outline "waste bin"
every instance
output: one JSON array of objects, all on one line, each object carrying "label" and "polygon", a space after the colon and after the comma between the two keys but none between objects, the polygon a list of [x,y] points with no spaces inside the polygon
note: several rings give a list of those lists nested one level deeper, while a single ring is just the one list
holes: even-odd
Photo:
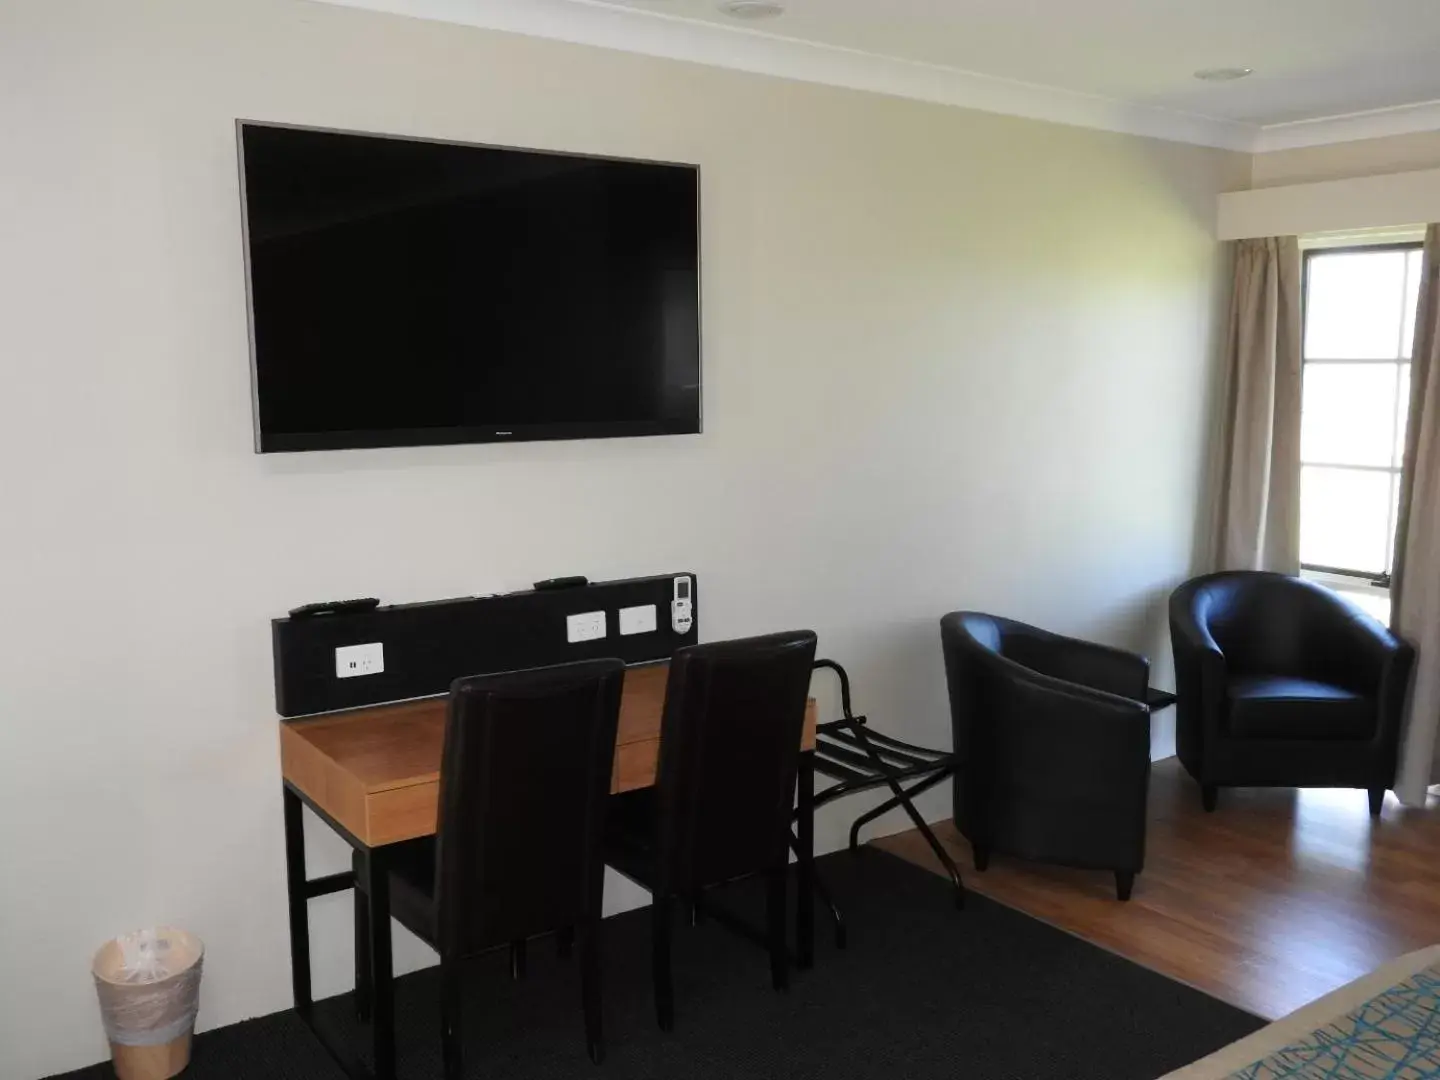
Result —
[{"label": "waste bin", "polygon": [[111,1046],[113,1064],[119,1080],[168,1080],[183,1071],[189,1062],[192,1036],[197,1012],[204,947],[198,938],[180,929],[163,927],[132,932],[106,943],[96,952],[92,965],[104,1027]]}]

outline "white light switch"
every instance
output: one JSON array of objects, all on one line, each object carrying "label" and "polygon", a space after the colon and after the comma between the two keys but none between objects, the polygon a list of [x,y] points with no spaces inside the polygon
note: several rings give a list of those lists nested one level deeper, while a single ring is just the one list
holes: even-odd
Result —
[{"label": "white light switch", "polygon": [[650,604],[619,609],[618,615],[619,635],[624,636],[653,632],[657,629],[657,614],[656,605]]},{"label": "white light switch", "polygon": [[567,615],[567,642],[574,643],[603,639],[607,634],[607,626],[606,611],[600,611]]},{"label": "white light switch", "polygon": [[350,678],[383,673],[384,669],[383,643],[378,642],[335,648],[335,665],[337,678]]}]

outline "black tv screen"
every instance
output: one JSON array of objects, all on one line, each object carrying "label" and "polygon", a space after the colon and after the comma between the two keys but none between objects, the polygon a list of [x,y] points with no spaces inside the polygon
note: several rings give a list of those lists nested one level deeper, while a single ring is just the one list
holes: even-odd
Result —
[{"label": "black tv screen", "polygon": [[694,433],[701,425],[699,314],[699,181],[696,167],[387,137],[241,122],[239,126],[257,451],[264,452],[447,443]]}]

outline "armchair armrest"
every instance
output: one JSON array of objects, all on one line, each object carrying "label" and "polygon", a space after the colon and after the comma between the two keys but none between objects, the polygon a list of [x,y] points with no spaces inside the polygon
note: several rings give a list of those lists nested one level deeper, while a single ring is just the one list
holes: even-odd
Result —
[{"label": "armchair armrest", "polygon": [[1387,753],[1393,756],[1398,745],[1405,704],[1416,656],[1414,647],[1395,634],[1373,617],[1333,592],[1327,596],[1335,613],[1322,629],[1324,640],[1316,648],[1317,655],[1323,658],[1324,669],[1316,674],[1374,699],[1377,710],[1377,741],[1390,748]]},{"label": "armchair armrest", "polygon": [[1150,715],[1145,702],[1055,678],[997,657],[1005,669],[997,699],[998,713],[994,737],[1014,776],[1023,777],[1026,787],[1077,798],[1091,805],[1129,805],[1138,801],[1143,810],[1150,765]]},{"label": "armchair armrest", "polygon": [[1218,735],[1226,697],[1227,666],[1224,654],[1209,629],[1205,618],[1209,601],[1202,589],[1207,579],[1201,578],[1184,584],[1171,595],[1169,615],[1177,695],[1176,731],[1177,751],[1183,763],[1195,775],[1202,769],[1207,744]]},{"label": "armchair armrest", "polygon": [[1224,655],[1191,599],[1178,593],[1172,601],[1170,610],[1172,642],[1176,648],[1184,648],[1198,657],[1209,657],[1224,664]]},{"label": "armchair armrest", "polygon": [[1331,679],[1365,695],[1376,695],[1396,663],[1406,664],[1413,649],[1372,616],[1342,597],[1327,591],[1326,596],[1330,613],[1321,627],[1316,628],[1317,641],[1314,654],[1323,659],[1324,669],[1316,672],[1317,676]]}]

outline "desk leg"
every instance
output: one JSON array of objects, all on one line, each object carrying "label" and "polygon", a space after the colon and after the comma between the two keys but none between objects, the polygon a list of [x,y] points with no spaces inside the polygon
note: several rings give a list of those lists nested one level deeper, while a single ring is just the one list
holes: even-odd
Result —
[{"label": "desk leg", "polygon": [[303,805],[297,795],[288,786],[282,788],[292,976],[293,1005],[299,1013],[306,1014],[311,1010],[312,1000],[308,916],[308,905],[303,818]]},{"label": "desk leg", "polygon": [[801,753],[797,779],[797,883],[796,934],[797,968],[808,969],[814,965],[814,952],[814,751]]},{"label": "desk leg", "polygon": [[393,964],[389,896],[389,878],[388,861],[382,848],[368,850],[363,857],[363,871],[366,878],[364,891],[368,901],[369,956],[371,972],[371,989],[370,998],[373,1070],[376,1080],[395,1080],[394,989]]}]

